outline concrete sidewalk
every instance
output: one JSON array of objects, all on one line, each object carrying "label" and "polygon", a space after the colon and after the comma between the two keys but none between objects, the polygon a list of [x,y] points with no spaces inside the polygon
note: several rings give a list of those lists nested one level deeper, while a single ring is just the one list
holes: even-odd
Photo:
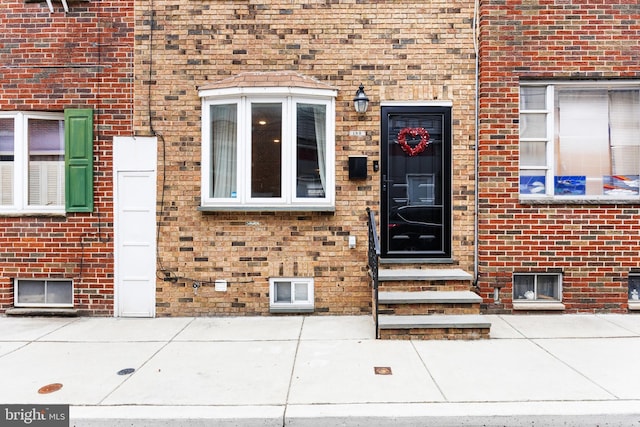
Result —
[{"label": "concrete sidewalk", "polygon": [[[478,341],[376,341],[371,316],[302,316],[128,319],[104,318],[0,318],[0,404],[70,404],[71,426],[363,426],[548,426],[640,425],[640,315],[557,315],[485,316],[492,324],[491,339]],[[41,395],[40,388],[55,383],[63,385],[58,391]]]}]

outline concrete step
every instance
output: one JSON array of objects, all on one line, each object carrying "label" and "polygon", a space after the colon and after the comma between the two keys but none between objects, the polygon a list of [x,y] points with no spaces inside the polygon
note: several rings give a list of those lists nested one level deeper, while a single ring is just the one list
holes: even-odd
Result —
[{"label": "concrete step", "polygon": [[406,269],[380,269],[378,272],[378,281],[411,281],[415,280],[422,281],[435,281],[452,280],[469,281],[473,279],[473,276],[461,269],[419,269],[410,268]]},{"label": "concrete step", "polygon": [[482,302],[482,298],[473,292],[469,291],[429,291],[407,292],[379,291],[378,300],[380,304],[474,304]]},{"label": "concrete step", "polygon": [[482,315],[383,315],[379,315],[378,320],[379,329],[440,329],[445,328],[468,329],[474,328],[481,329],[486,329],[491,327],[491,323]]},{"label": "concrete step", "polygon": [[5,316],[22,316],[29,317],[27,316],[40,317],[75,317],[79,316],[79,312],[77,309],[67,308],[13,308],[5,310]]}]

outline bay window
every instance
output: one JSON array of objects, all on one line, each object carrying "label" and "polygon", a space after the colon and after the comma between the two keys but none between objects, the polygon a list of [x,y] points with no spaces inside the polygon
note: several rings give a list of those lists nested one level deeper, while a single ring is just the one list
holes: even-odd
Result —
[{"label": "bay window", "polygon": [[201,210],[333,210],[335,189],[334,106],[335,92],[323,90],[309,91],[278,87],[254,92],[248,87],[236,92],[227,90],[222,95],[215,91],[200,92],[203,100],[202,145],[202,191]]},{"label": "bay window", "polygon": [[521,84],[520,90],[520,198],[591,199],[629,199],[635,201],[639,200],[640,154],[640,83],[634,84],[619,82],[597,83],[574,82],[547,84],[533,82]]}]

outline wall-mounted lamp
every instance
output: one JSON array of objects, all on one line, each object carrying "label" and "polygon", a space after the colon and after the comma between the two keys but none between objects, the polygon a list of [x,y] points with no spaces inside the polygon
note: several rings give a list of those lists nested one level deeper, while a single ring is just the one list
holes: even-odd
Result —
[{"label": "wall-mounted lamp", "polygon": [[364,87],[362,83],[361,83],[358,90],[356,92],[354,99],[353,98],[355,111],[359,114],[364,114],[367,110],[369,103],[369,99],[366,95],[364,91]]}]

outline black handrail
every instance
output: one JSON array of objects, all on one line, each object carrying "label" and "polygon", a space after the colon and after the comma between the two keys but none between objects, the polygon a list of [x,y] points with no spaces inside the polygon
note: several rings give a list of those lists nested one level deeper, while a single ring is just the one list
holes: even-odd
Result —
[{"label": "black handrail", "polygon": [[379,338],[378,327],[378,307],[378,265],[380,253],[380,246],[377,232],[374,212],[369,208],[367,208],[368,226],[368,267],[369,273],[372,279],[373,307],[372,306],[375,324],[376,338]]}]

